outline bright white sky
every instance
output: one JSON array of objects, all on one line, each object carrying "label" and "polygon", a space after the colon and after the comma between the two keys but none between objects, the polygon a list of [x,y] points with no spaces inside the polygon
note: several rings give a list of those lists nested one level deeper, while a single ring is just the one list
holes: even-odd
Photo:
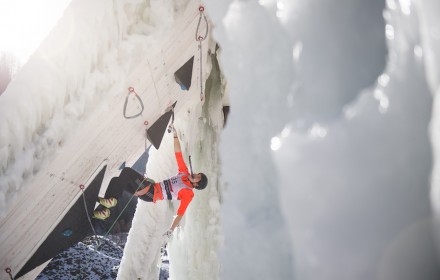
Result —
[{"label": "bright white sky", "polygon": [[12,1],[8,0],[0,0],[0,51],[9,51],[13,52],[21,63],[25,63],[30,55],[31,55],[56,23],[71,0],[16,0]]}]

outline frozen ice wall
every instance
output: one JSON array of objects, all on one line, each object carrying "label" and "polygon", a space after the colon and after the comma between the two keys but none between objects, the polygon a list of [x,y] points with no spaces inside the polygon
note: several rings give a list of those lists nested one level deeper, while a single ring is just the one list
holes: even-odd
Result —
[{"label": "frozen ice wall", "polygon": [[232,111],[222,138],[221,155],[226,194],[222,214],[225,236],[225,246],[221,253],[223,279],[438,279],[440,274],[435,237],[439,232],[433,231],[431,206],[438,206],[436,193],[438,180],[434,173],[433,194],[430,201],[431,172],[435,159],[430,141],[438,143],[434,119],[431,140],[429,136],[432,100],[438,88],[438,14],[440,10],[434,1],[333,1],[327,4],[320,1],[262,1],[207,1],[208,10],[215,27],[214,35],[223,50],[221,64],[229,86]]},{"label": "frozen ice wall", "polygon": [[224,274],[221,279],[292,279],[292,274],[290,269],[291,263],[290,242],[279,199],[279,180],[269,147],[271,137],[281,131],[288,118],[286,103],[293,74],[293,66],[291,56],[291,47],[282,29],[263,7],[253,0],[249,2],[234,2],[230,5],[226,14],[213,15],[210,11],[226,11],[228,5],[208,2],[209,13],[215,25],[219,23],[214,35],[222,48],[221,64],[230,89],[231,115],[221,139],[222,151],[222,180],[226,184],[223,208],[223,221],[225,236],[224,254],[222,260]]},{"label": "frozen ice wall", "polygon": [[[431,91],[434,97],[432,116],[430,130],[431,142],[433,149],[433,153],[434,163],[432,171],[431,201],[435,216],[435,225],[438,233],[440,230],[440,186],[439,167],[440,149],[439,151],[440,135],[439,113],[440,111],[438,94],[439,96],[440,82],[440,51],[440,23],[438,19],[438,12],[440,9],[440,3],[436,1],[417,1],[416,4],[417,9],[422,16],[420,17],[421,43],[425,65],[425,69],[428,83]],[[440,242],[440,234],[436,234],[437,243]]]}]

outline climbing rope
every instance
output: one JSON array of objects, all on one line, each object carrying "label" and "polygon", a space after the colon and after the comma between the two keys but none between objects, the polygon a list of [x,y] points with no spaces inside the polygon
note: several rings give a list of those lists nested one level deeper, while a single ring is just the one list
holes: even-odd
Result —
[{"label": "climbing rope", "polygon": [[[91,220],[90,214],[89,213],[87,204],[85,196],[85,185],[80,183],[79,187],[82,193],[83,202],[88,221],[91,227],[94,237],[95,240],[98,246],[100,246],[100,243],[95,229]],[[77,276],[76,279],[84,279],[83,274],[84,274],[88,273],[86,272],[87,266],[85,267],[84,268],[83,263],[88,264],[89,262],[89,257],[88,255],[84,256],[86,257],[85,262],[80,262],[80,272]],[[93,175],[91,175],[88,179],[87,181],[89,181]]]},{"label": "climbing rope", "polygon": [[84,205],[84,206],[88,220],[94,235],[97,242],[99,245],[99,243],[95,229],[91,220],[90,215],[88,211],[87,203],[86,201],[84,189],[85,187],[84,185],[80,185],[80,191],[81,189]]},{"label": "climbing rope", "polygon": [[[144,178],[139,184],[135,192],[130,198],[128,202],[127,202],[122,210],[118,216],[110,227],[107,231],[104,236],[104,238],[108,236],[111,230],[112,230],[116,223],[122,215],[130,203],[133,198],[135,197],[135,193],[140,190],[141,187],[147,178],[147,177],[144,176]],[[100,243],[96,249],[96,250],[100,250],[99,249],[102,243],[101,244]]]},{"label": "climbing rope", "polygon": [[123,209],[115,220],[111,226],[105,234],[104,237],[107,237],[110,232],[113,228],[116,223],[122,215],[128,206],[131,201],[135,196],[135,194],[138,190],[139,191],[143,183],[145,182],[146,178],[145,176],[144,178],[139,184],[136,190],[136,192],[132,195],[131,196],[129,200],[125,205]]},{"label": "climbing rope", "polygon": [[[148,148],[148,128],[145,129],[144,138],[144,146],[145,152]],[[149,122],[147,121],[145,121],[144,124],[146,126],[148,126]]]},{"label": "climbing rope", "polygon": [[[200,93],[200,98],[202,102],[203,100],[203,84],[202,79],[203,75],[202,62],[202,41],[203,41],[207,38],[208,32],[208,21],[205,14],[204,13],[204,8],[201,4],[199,7],[199,18],[196,30],[195,37],[196,41],[200,42],[198,48],[199,50],[200,73],[200,88],[201,92]],[[200,28],[202,20],[203,17],[206,27],[204,35],[200,35]]]},{"label": "climbing rope", "polygon": [[161,105],[160,99],[158,93],[156,84],[153,74],[151,65],[147,57],[147,62],[150,72],[149,70],[150,76],[151,78],[154,86],[155,92],[159,105]]},{"label": "climbing rope", "polygon": [[[84,206],[89,223],[93,232],[94,237],[99,247],[100,245],[100,243],[98,238],[94,227],[89,214],[86,200],[84,191],[85,187],[84,185],[80,185],[80,191],[81,189],[84,205]],[[78,274],[76,279],[85,279],[81,276],[86,272],[87,267],[85,267],[81,264],[84,262],[80,262],[80,272],[79,276]],[[89,263],[88,256],[88,254],[86,254],[86,258],[87,258],[85,262],[86,264]]]},{"label": "climbing rope", "polygon": [[[133,194],[120,213],[108,230],[103,237],[106,238],[117,222],[128,206],[135,195]],[[99,251],[100,247],[102,246],[103,242],[99,242],[99,240],[96,233],[90,218],[90,216],[86,206],[86,211],[89,222],[91,226],[96,239],[97,243],[96,251]],[[82,276],[85,271],[85,267],[83,267],[80,263],[80,274],[79,274],[77,279],[83,279]],[[147,178],[147,177],[144,176],[144,178],[139,184],[137,188],[135,193],[139,190]],[[86,202],[84,197],[84,205],[86,205]],[[85,263],[89,263],[87,259]],[[83,193],[83,198],[84,196],[84,191]]]},{"label": "climbing rope", "polygon": [[[135,118],[141,115],[144,109],[144,105],[141,99],[137,93],[135,91],[133,87],[129,87],[128,89],[129,91],[126,96],[124,105],[123,110],[123,114],[126,119],[130,119]],[[126,113],[127,106],[128,102],[128,97],[129,99],[130,94],[134,94],[135,96],[138,100],[141,106],[141,109],[139,113],[135,115],[131,116],[127,116]]]}]

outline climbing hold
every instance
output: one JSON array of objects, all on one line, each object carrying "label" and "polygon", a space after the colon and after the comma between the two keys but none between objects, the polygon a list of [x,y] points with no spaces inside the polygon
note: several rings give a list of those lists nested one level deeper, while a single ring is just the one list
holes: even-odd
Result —
[{"label": "climbing hold", "polygon": [[180,86],[182,90],[189,90],[191,84],[193,68],[194,56],[192,56],[189,60],[174,73],[175,80]]},{"label": "climbing hold", "polygon": [[[149,142],[157,149],[159,149],[162,140],[169,123],[173,115],[173,111],[171,108],[170,110],[163,114],[157,121],[153,123],[149,129],[147,131],[147,135],[146,135]],[[175,102],[172,106],[172,108],[174,108],[177,102]]]},{"label": "climbing hold", "polygon": [[73,230],[72,230],[69,228],[65,229],[63,232],[63,236],[67,237],[71,237],[73,234]]},{"label": "climbing hold", "polygon": [[[139,96],[135,91],[133,87],[129,87],[128,90],[129,91],[126,97],[123,109],[123,114],[126,119],[136,118],[137,117],[141,115],[144,109],[144,105],[141,98]],[[132,92],[133,93],[137,99],[141,108],[137,114],[129,116],[126,114],[128,101],[129,101],[129,96]]]}]

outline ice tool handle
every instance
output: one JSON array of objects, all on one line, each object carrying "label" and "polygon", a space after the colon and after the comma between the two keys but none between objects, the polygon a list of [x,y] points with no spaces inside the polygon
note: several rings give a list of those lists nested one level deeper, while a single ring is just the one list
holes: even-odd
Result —
[{"label": "ice tool handle", "polygon": [[192,167],[191,156],[189,156],[189,160],[190,168],[191,177],[193,177],[193,171]]}]

